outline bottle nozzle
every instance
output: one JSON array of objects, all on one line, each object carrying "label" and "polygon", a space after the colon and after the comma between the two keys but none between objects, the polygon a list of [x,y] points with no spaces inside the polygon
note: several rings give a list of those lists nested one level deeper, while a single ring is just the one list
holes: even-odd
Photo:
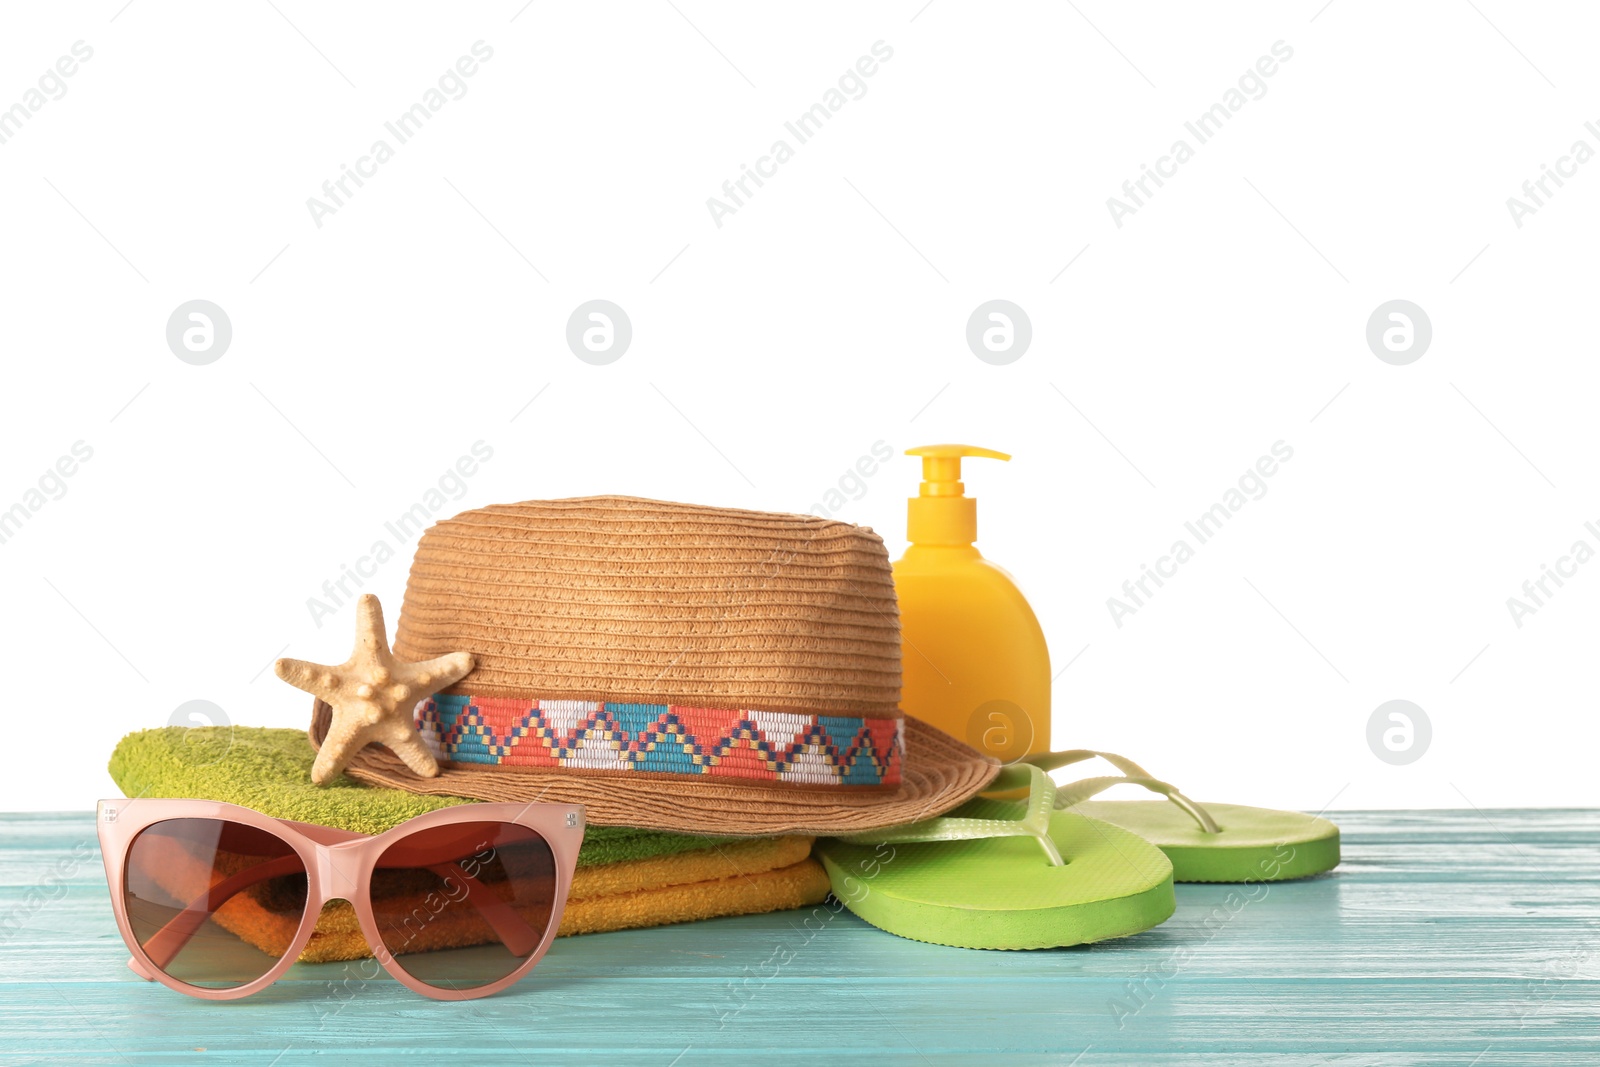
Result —
[{"label": "bottle nozzle", "polygon": [[965,495],[961,474],[961,460],[967,457],[1009,460],[1011,455],[990,449],[960,444],[918,446],[907,450],[906,454],[922,458],[922,480],[918,497],[908,500],[908,538],[912,543],[935,544],[970,544],[976,540],[976,500]]}]

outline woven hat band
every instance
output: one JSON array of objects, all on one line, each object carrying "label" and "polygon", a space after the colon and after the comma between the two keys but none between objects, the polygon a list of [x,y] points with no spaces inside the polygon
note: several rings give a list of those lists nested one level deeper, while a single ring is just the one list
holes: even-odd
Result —
[{"label": "woven hat band", "polygon": [[536,773],[541,770],[587,771],[631,776],[728,779],[807,787],[868,788],[900,785],[904,752],[903,717],[872,717],[747,709],[730,710],[672,704],[440,694],[418,704],[415,715],[419,732],[440,762]]}]

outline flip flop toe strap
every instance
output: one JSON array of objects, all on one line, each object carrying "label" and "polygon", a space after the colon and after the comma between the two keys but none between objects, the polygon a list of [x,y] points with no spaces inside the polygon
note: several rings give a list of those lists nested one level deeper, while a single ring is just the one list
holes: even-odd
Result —
[{"label": "flip flop toe strap", "polygon": [[1194,819],[1202,832],[1212,834],[1220,833],[1220,827],[1203,807],[1185,796],[1177,787],[1151,776],[1133,761],[1116,754],[1091,750],[1067,750],[1026,757],[1021,765],[1029,765],[1047,771],[1097,757],[1103,759],[1124,772],[1124,776],[1104,776],[1087,778],[1057,789],[1054,799],[1055,807],[1064,809],[1072,807],[1115,785],[1131,784],[1140,786],[1165,797]]},{"label": "flip flop toe strap", "polygon": [[947,842],[1012,837],[1031,837],[1039,844],[1052,866],[1062,866],[1065,862],[1049,831],[1051,813],[1058,807],[1057,789],[1043,769],[1033,764],[1020,763],[1003,768],[988,790],[1005,791],[1028,788],[1028,796],[1024,816],[1019,819],[992,819],[955,816],[936,817],[909,824],[853,834],[837,835],[837,839],[851,844],[912,843]]}]

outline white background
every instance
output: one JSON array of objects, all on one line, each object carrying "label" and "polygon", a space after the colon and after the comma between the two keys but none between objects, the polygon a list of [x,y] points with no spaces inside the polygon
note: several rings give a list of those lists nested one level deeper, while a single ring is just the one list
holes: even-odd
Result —
[{"label": "white background", "polygon": [[[272,677],[274,656],[342,660],[354,623],[348,606],[318,628],[306,605],[480,438],[494,453],[445,513],[495,502],[610,492],[777,510],[808,511],[871,446],[960,440],[1014,452],[1013,463],[968,462],[987,554],[1016,574],[1040,615],[1056,662],[1054,742],[1121,750],[1203,799],[1303,808],[1593,804],[1595,563],[1516,627],[1505,603],[1597,521],[1593,261],[1600,160],[1579,171],[1519,229],[1505,203],[1600,119],[1592,11],[1498,2],[1181,5],[927,4],[504,3],[464,6],[110,3],[8,7],[0,37],[0,108],[16,103],[80,39],[94,55],[0,150],[5,386],[0,509],[15,504],[80,439],[94,454],[0,551],[10,767],[0,787],[3,809],[80,809],[114,790],[103,763],[124,732],[163,724],[185,700],[214,700],[236,724],[304,726],[309,700]],[[1295,454],[1214,541],[1119,629],[1105,603],[1281,439]],[[481,39],[494,58],[319,229],[305,205]],[[1116,227],[1105,202],[1158,157],[1280,39],[1294,56],[1143,208]],[[706,205],[881,40],[894,57],[720,229]],[[568,315],[591,298],[615,300],[632,318],[633,345],[609,367],[581,363],[563,340]],[[964,342],[967,316],[994,297],[1017,302],[1032,318],[1032,347],[1006,367],[981,363]],[[1364,341],[1372,310],[1397,297],[1417,302],[1433,321],[1432,347],[1407,367],[1380,362]],[[898,556],[917,462],[897,457],[839,513],[880,531]],[[197,297],[226,309],[234,340],[215,364],[186,365],[165,344],[167,316]],[[1368,716],[1396,697],[1426,709],[1434,738],[1421,760],[1391,767],[1367,748]],[[412,544],[368,582],[395,618]]]}]

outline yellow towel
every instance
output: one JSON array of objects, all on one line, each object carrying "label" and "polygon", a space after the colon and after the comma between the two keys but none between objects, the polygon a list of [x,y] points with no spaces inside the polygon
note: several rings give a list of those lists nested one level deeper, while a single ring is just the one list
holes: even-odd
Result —
[{"label": "yellow towel", "polygon": [[[736,841],[700,850],[578,869],[557,935],[565,936],[796,908],[819,903],[829,891],[829,880],[821,865],[809,857],[812,839],[805,836]],[[271,955],[281,955],[294,936],[300,915],[272,907],[257,894],[246,891],[226,902],[213,917],[223,928]],[[325,906],[299,962],[331,962],[371,957],[372,951],[348,902],[334,901]],[[410,943],[418,951],[481,943],[485,933],[482,923],[464,915],[458,923],[440,916]],[[175,884],[194,884],[184,871],[184,861],[197,862],[193,857],[174,853],[160,869],[170,873]]]},{"label": "yellow towel", "polygon": [[768,871],[707,881],[636,890],[577,901],[569,900],[558,931],[560,936],[643,927],[735,915],[764,913],[819,904],[829,893],[829,877],[820,863],[808,857],[795,864]]}]

